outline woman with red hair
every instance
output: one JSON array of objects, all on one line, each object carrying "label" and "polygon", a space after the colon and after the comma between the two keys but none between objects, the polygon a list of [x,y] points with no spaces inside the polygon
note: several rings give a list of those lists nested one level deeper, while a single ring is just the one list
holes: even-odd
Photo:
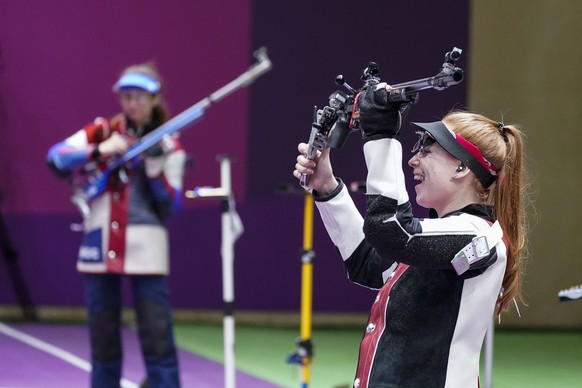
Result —
[{"label": "woman with red hair", "polygon": [[367,207],[365,217],[361,216],[342,181],[334,176],[329,157],[330,149],[326,149],[313,160],[306,158],[307,144],[300,144],[294,176],[299,179],[306,173],[318,209],[327,230],[341,257],[350,281],[379,291],[362,339],[354,387],[465,388],[479,386],[479,358],[482,344],[493,315],[501,313],[519,293],[525,242],[523,147],[522,134],[518,128],[470,112],[452,112],[439,121],[430,123],[412,123],[420,137],[408,162],[414,178],[417,204],[430,209],[430,218],[414,218],[402,167],[402,146],[397,138],[402,122],[401,107],[388,102],[389,85],[380,84],[366,88],[360,99],[360,125],[364,142],[363,150],[368,170],[366,183]]}]

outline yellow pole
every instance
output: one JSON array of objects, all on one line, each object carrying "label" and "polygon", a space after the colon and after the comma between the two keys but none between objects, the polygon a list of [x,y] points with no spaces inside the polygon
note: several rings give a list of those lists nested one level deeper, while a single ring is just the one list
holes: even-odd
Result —
[{"label": "yellow pole", "polygon": [[312,327],[312,295],[313,269],[312,260],[314,256],[313,247],[313,199],[310,193],[306,192],[305,195],[304,216],[303,239],[302,272],[301,301],[300,332],[300,344],[304,346],[302,357],[302,378],[301,387],[306,388],[310,380],[310,366],[312,359],[311,331]]},{"label": "yellow pole", "polygon": [[298,351],[289,355],[286,362],[300,365],[301,388],[307,388],[310,381],[310,367],[313,356],[313,347],[311,339],[312,319],[312,290],[313,272],[312,261],[315,255],[312,244],[313,236],[313,215],[314,203],[311,194],[304,191],[304,205],[303,245],[301,256],[302,267],[300,321],[300,334],[296,341],[298,347]]}]

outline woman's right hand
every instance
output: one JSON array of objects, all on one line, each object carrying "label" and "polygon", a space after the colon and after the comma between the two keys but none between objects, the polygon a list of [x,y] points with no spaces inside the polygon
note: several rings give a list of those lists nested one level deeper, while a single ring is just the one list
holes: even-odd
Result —
[{"label": "woman's right hand", "polygon": [[327,148],[322,151],[318,151],[315,159],[311,160],[307,159],[307,155],[308,145],[305,143],[300,143],[298,146],[299,153],[293,174],[297,179],[301,179],[302,174],[307,174],[309,178],[308,180],[308,184],[310,188],[318,192],[319,196],[325,196],[330,194],[337,188],[338,184],[333,172],[330,160],[330,148]]},{"label": "woman's right hand", "polygon": [[121,135],[117,133],[113,133],[109,138],[102,142],[97,145],[100,154],[102,158],[108,158],[110,157],[124,154],[127,150],[129,145],[127,139]]}]

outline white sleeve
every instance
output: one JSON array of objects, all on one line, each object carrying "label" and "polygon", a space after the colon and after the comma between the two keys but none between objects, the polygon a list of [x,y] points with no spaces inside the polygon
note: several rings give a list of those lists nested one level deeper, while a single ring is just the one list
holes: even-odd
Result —
[{"label": "white sleeve", "polygon": [[366,163],[368,170],[366,185],[367,194],[380,194],[386,197],[397,200],[397,205],[410,201],[406,189],[404,175],[402,168],[402,147],[399,141],[395,139],[378,139],[380,140],[371,141],[364,143],[364,154]]},{"label": "white sleeve", "polygon": [[326,229],[333,243],[338,249],[343,260],[348,259],[364,238],[363,227],[363,218],[353,201],[345,185],[341,191],[334,197],[326,201],[316,201],[315,204],[319,211]]},{"label": "white sleeve", "polygon": [[177,190],[182,190],[183,186],[183,179],[184,175],[187,156],[185,151],[180,149],[181,150],[174,151],[166,155],[165,156],[166,160],[163,166],[163,172],[169,183],[173,187]]}]

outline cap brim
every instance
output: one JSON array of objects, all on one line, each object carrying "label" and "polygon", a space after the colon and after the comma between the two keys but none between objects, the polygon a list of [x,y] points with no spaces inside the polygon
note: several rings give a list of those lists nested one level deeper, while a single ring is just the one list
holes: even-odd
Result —
[{"label": "cap brim", "polygon": [[113,87],[113,91],[118,92],[119,90],[130,89],[142,89],[154,94],[159,93],[161,84],[155,79],[151,77],[144,74],[138,73],[128,73],[121,76],[120,78]]}]

